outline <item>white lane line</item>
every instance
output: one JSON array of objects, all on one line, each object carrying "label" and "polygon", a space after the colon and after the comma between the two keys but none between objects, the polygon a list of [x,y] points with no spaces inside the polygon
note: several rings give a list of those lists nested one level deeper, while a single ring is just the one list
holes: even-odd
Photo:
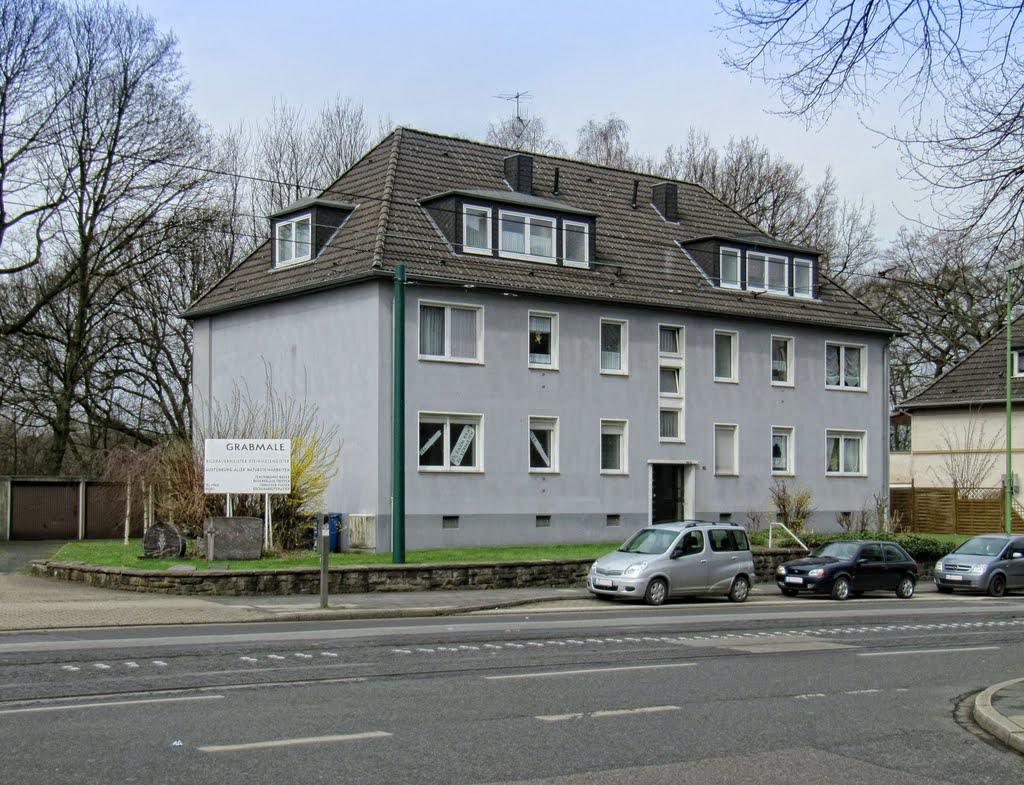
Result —
[{"label": "white lane line", "polygon": [[981,646],[977,647],[948,648],[938,649],[930,649],[884,652],[870,652],[856,653],[860,657],[895,656],[925,654],[941,654],[967,652],[990,650],[998,650],[1002,647],[996,646]]},{"label": "white lane line", "polygon": [[683,663],[612,667],[541,672],[518,674],[508,674],[482,677],[486,680],[504,680],[559,676],[567,676],[614,672],[689,667],[697,664],[692,662]]},{"label": "white lane line", "polygon": [[103,702],[31,707],[25,708],[0,710],[0,715],[32,713],[114,707],[132,705],[214,700],[223,699],[223,695],[215,695],[185,696],[179,697],[157,698]]},{"label": "white lane line", "polygon": [[270,748],[301,745],[317,744],[374,739],[392,737],[391,733],[380,731],[370,731],[361,733],[276,740],[228,745],[210,745],[197,747],[200,752],[228,752]]},{"label": "white lane line", "polygon": [[680,707],[671,705],[625,709],[602,710],[586,713],[573,713],[557,715],[536,715],[535,719],[546,722],[553,722],[575,720],[588,716],[592,718],[601,718],[637,715],[680,710]]}]

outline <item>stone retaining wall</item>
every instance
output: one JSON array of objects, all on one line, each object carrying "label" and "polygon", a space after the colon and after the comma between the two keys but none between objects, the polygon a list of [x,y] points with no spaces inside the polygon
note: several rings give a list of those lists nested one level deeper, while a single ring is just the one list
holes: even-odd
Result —
[{"label": "stone retaining wall", "polygon": [[[527,561],[496,563],[467,563],[333,567],[329,571],[329,592],[335,594],[380,591],[406,591],[571,586],[583,586],[592,560]],[[79,563],[36,561],[31,564],[32,574],[74,581],[105,588],[158,593],[233,596],[319,594],[319,568],[290,568],[274,570],[152,570],[110,567]],[[772,582],[775,567],[783,561],[799,557],[803,551],[777,548],[754,550],[754,559],[758,582]]]}]

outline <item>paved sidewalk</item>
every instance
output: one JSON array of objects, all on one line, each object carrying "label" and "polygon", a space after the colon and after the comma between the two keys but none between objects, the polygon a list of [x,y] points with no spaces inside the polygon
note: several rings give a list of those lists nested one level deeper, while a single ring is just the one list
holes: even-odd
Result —
[{"label": "paved sidewalk", "polygon": [[1024,753],[1024,678],[1018,678],[994,685],[976,696],[973,714],[976,722],[984,729],[1005,744],[1019,752]]}]

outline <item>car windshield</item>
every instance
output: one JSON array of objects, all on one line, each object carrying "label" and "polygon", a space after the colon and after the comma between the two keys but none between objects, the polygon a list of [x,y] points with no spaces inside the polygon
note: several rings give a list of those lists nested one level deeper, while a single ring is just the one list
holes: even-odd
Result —
[{"label": "car windshield", "polygon": [[678,532],[654,529],[644,529],[638,532],[618,549],[621,552],[645,554],[660,554],[665,552],[672,544],[678,535]]},{"label": "car windshield", "polygon": [[855,542],[850,542],[836,541],[821,546],[812,552],[810,556],[825,558],[833,558],[839,560],[851,559],[855,554],[859,545]]},{"label": "car windshield", "polygon": [[1005,545],[1005,541],[997,538],[977,537],[973,537],[960,545],[952,552],[961,555],[986,556],[995,556],[999,554]]}]

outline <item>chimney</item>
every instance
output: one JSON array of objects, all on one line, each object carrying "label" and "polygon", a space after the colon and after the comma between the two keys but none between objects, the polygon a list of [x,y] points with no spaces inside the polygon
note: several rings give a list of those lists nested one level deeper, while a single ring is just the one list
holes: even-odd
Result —
[{"label": "chimney", "polygon": [[678,208],[678,188],[676,183],[668,182],[664,182],[653,185],[652,192],[652,200],[655,207],[666,221],[671,222],[677,222],[679,217]]},{"label": "chimney", "polygon": [[504,158],[504,172],[505,178],[514,191],[532,195],[533,189],[532,185],[533,177],[533,156],[521,153],[517,153]]}]

